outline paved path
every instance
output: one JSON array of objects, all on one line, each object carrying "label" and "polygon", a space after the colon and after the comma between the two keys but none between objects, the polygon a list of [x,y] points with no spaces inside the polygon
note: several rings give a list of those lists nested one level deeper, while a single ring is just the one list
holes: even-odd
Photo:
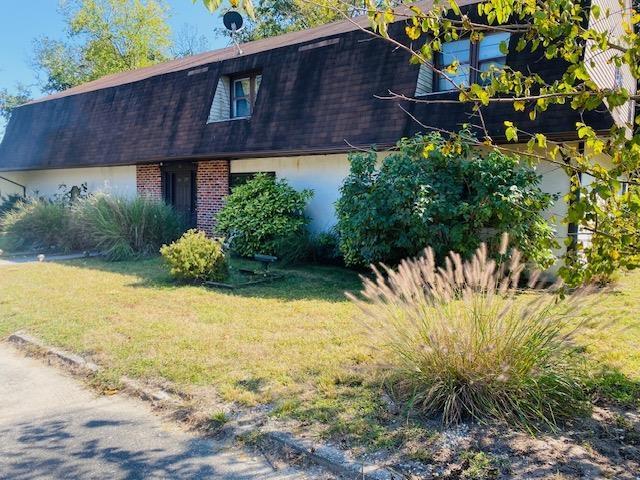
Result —
[{"label": "paved path", "polygon": [[[26,255],[21,255],[0,257],[0,267],[26,263],[32,263],[40,261],[36,254],[30,254]],[[59,261],[83,258],[87,256],[83,253],[76,253],[72,254],[63,254],[45,255],[43,261]]]},{"label": "paved path", "polygon": [[121,395],[106,397],[97,395],[78,384],[76,380],[38,360],[25,357],[11,346],[0,342],[0,479],[164,479],[258,479],[281,480],[323,478],[318,474],[303,474],[293,469],[274,471],[263,457],[256,457],[229,443],[199,437],[183,431],[176,425],[164,421],[150,411],[147,405],[140,401]]}]

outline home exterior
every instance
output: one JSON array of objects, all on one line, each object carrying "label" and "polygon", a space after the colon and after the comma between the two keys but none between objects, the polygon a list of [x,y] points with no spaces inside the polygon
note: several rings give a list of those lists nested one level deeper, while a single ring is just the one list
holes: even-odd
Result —
[{"label": "home exterior", "polygon": [[[51,197],[60,186],[86,183],[90,191],[103,190],[126,196],[140,195],[168,201],[191,218],[198,227],[210,232],[214,229],[215,217],[231,188],[257,172],[270,172],[299,189],[310,188],[315,193],[308,209],[314,231],[325,231],[335,223],[334,204],[349,168],[347,153],[374,145],[383,150],[399,139],[425,130],[420,124],[456,131],[471,118],[471,105],[459,103],[431,104],[377,98],[393,92],[405,95],[456,99],[458,95],[427,68],[409,64],[409,54],[363,31],[369,19],[358,18],[241,45],[242,53],[235,46],[126,73],[113,75],[29,103],[14,110],[0,148],[0,193],[7,194],[25,187],[28,193]],[[542,53],[515,52],[516,35],[495,34],[474,48],[464,40],[447,45],[440,62],[467,58],[473,61],[469,72],[491,62],[536,72],[549,81],[559,77],[564,70],[560,60],[545,60]],[[573,140],[579,115],[567,106],[551,108],[535,122],[505,104],[492,104],[484,113],[486,126],[495,139],[503,134],[505,119],[513,120],[522,130],[542,132],[556,139]],[[636,84],[629,73],[608,64],[600,54],[590,66],[595,80],[608,87],[622,81],[633,92]],[[586,112],[589,124],[604,133],[612,124],[628,122],[634,105],[629,104],[609,112]],[[541,164],[542,188],[551,193],[566,194],[570,183],[563,170],[552,164]],[[621,10],[613,0],[593,0],[612,12],[602,28],[621,26]],[[391,36],[406,42],[403,21],[390,26]],[[561,199],[548,214],[561,217],[567,208]],[[498,44],[505,39],[511,47],[507,56],[499,52]],[[475,0],[458,2],[473,15]],[[565,226],[558,226],[558,235],[561,240],[571,234]]]}]

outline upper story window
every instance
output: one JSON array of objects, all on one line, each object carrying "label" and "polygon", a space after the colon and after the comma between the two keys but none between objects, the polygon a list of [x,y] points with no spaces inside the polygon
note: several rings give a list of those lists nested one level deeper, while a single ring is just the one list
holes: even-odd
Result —
[{"label": "upper story window", "polygon": [[[501,44],[509,42],[510,34],[506,31],[485,36],[480,42],[472,43],[468,38],[445,43],[442,46],[441,52],[436,56],[435,63],[437,70],[444,71],[445,75],[434,75],[432,69],[428,66],[423,64],[420,68],[416,90],[416,96],[424,95],[429,93],[451,91],[461,87],[465,87],[473,83],[488,83],[489,79],[483,79],[481,73],[491,71],[492,66],[499,67],[506,65],[506,56],[501,49]],[[455,72],[449,73],[445,69],[457,65]]]},{"label": "upper story window", "polygon": [[233,79],[232,102],[232,118],[243,118],[250,117],[252,114],[260,85],[261,81],[261,75],[256,75]]},{"label": "upper story window", "polygon": [[503,32],[485,36],[478,44],[478,66],[477,83],[490,83],[490,78],[482,79],[481,74],[485,72],[489,72],[493,67],[501,68],[506,65],[506,54],[501,50],[501,45],[504,44],[508,47],[510,36],[509,32]]},{"label": "upper story window", "polygon": [[[456,87],[464,87],[469,85],[470,74],[471,70],[471,57],[470,40],[464,39],[443,44],[441,53],[439,55],[436,63],[438,70],[445,71],[447,77],[438,74],[437,91],[444,91],[456,89]],[[455,73],[447,73],[446,69],[452,66],[455,62],[459,64]]]},{"label": "upper story window", "polygon": [[218,82],[212,103],[207,123],[211,123],[230,120],[238,118],[249,118],[253,114],[255,103],[261,83],[261,74],[252,74],[254,75],[230,76],[221,76]]}]

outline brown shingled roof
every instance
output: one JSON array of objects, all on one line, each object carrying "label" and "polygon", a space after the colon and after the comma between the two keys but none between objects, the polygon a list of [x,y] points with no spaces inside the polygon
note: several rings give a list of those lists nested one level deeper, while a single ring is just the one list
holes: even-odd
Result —
[{"label": "brown shingled roof", "polygon": [[[369,26],[369,19],[365,14],[349,19],[335,22],[305,30],[287,33],[277,36],[245,43],[241,45],[243,53],[239,55],[237,47],[232,46],[166,62],[135,70],[109,75],[48,96],[37,99],[28,103],[36,103],[122,85],[169,73],[180,71],[241,56],[245,56],[294,44],[303,43]],[[434,0],[423,0],[413,4],[423,9],[430,8],[433,4]],[[481,0],[458,0],[458,5],[463,5],[476,3]],[[410,14],[409,9],[406,14]]]}]

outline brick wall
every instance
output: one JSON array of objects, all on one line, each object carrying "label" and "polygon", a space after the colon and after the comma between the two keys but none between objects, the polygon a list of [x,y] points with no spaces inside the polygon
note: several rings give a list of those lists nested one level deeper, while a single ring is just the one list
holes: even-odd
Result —
[{"label": "brick wall", "polygon": [[139,196],[155,200],[162,200],[162,193],[161,170],[159,164],[150,164],[146,165],[136,165],[136,182],[137,192]]},{"label": "brick wall", "polygon": [[196,175],[197,187],[197,204],[196,208],[197,214],[197,227],[208,233],[213,232],[215,214],[220,211],[224,202],[224,198],[229,194],[229,178],[230,162],[227,160],[210,160],[198,162]]}]

